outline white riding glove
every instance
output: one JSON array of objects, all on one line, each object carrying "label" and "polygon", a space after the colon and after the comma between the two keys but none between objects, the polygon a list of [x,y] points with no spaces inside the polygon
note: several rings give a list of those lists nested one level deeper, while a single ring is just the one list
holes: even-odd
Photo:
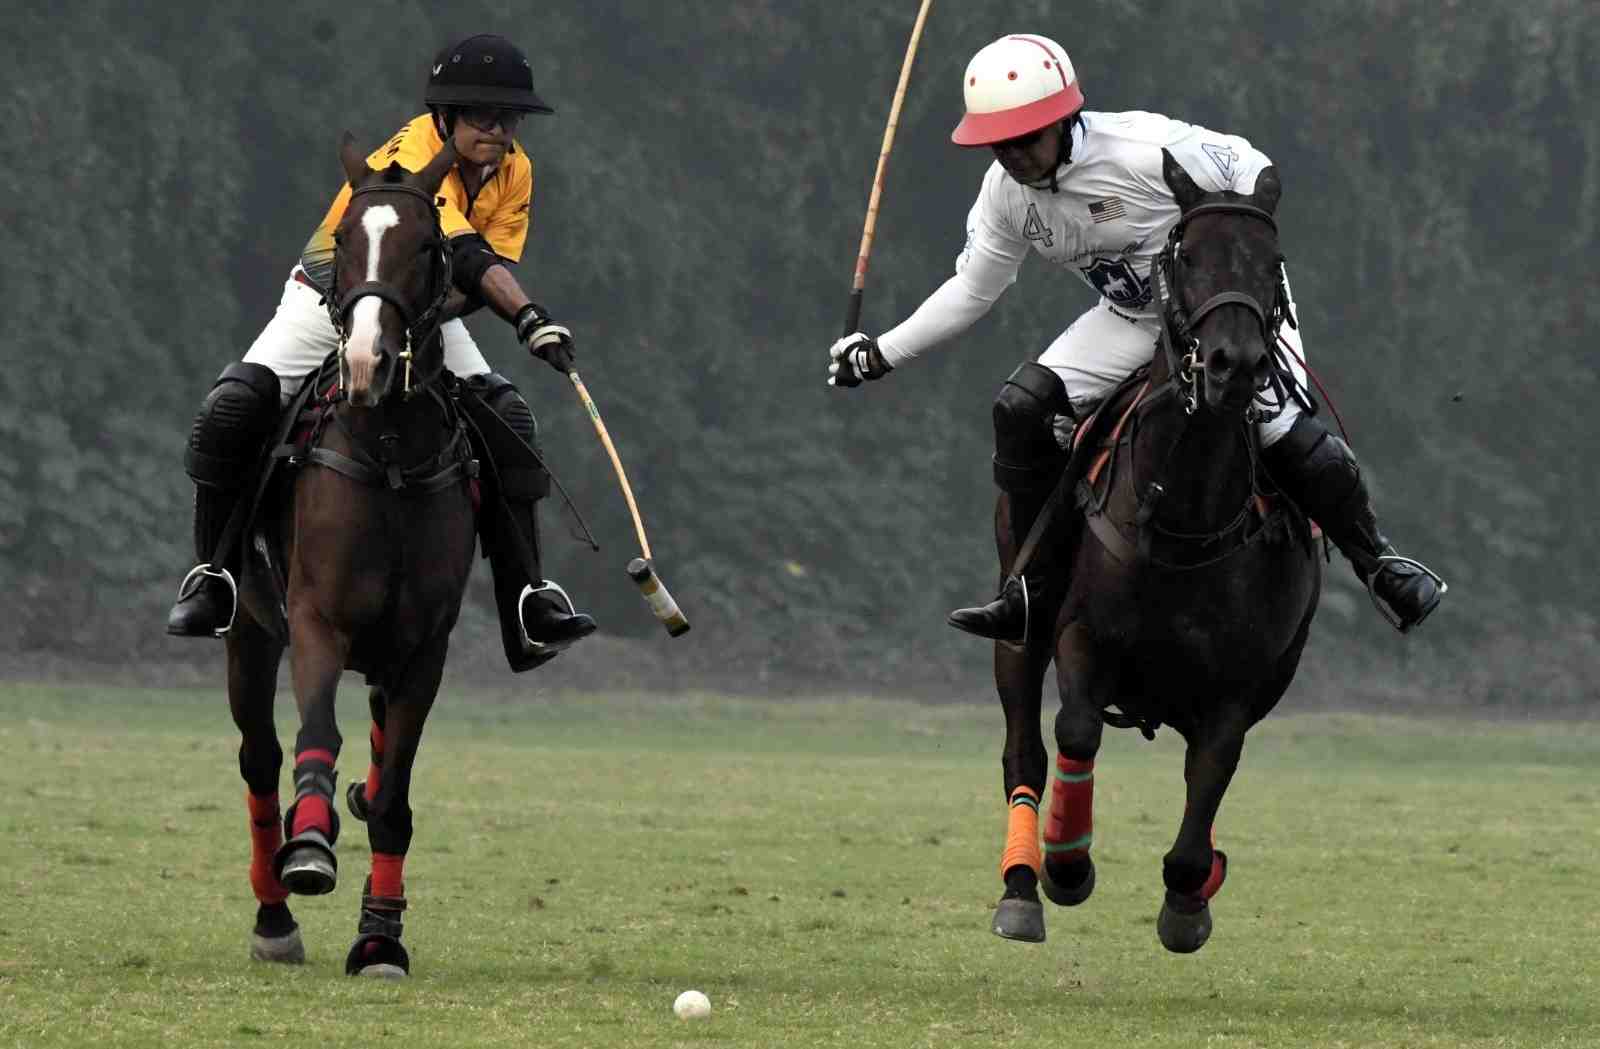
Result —
[{"label": "white riding glove", "polygon": [[861,332],[855,332],[836,341],[829,349],[828,385],[842,387],[855,387],[866,381],[878,380],[894,369],[883,357],[875,339]]}]

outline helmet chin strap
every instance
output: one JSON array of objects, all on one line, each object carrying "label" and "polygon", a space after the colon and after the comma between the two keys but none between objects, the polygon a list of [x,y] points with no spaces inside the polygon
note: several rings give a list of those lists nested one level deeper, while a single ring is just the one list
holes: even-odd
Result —
[{"label": "helmet chin strap", "polygon": [[1072,162],[1072,128],[1081,118],[1076,113],[1061,122],[1061,136],[1057,161],[1047,176],[1026,183],[1029,187],[1042,190],[1047,189],[1053,194],[1060,192],[1059,181],[1061,172]]}]

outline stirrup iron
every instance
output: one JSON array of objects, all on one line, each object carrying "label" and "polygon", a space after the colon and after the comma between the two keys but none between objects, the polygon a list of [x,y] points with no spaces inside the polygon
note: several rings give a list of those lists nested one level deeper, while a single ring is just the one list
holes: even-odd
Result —
[{"label": "stirrup iron", "polygon": [[558,642],[544,642],[534,641],[529,635],[526,624],[525,608],[528,597],[548,592],[557,595],[565,607],[567,616],[577,615],[575,606],[567,592],[558,584],[549,580],[543,580],[539,586],[525,585],[518,598],[517,605],[518,623],[523,643],[539,655],[554,655],[573,645],[574,641]]},{"label": "stirrup iron", "polygon": [[178,602],[182,601],[199,587],[197,581],[191,589],[191,582],[206,577],[221,579],[227,586],[230,594],[230,610],[225,625],[213,630],[213,636],[221,638],[228,634],[235,620],[238,608],[238,588],[235,579],[226,568],[214,568],[209,562],[197,565],[186,575],[179,588]]},{"label": "stirrup iron", "polygon": [[1448,584],[1435,572],[1417,560],[1397,554],[1388,554],[1377,557],[1375,568],[1368,576],[1365,582],[1369,597],[1382,616],[1398,631],[1403,634],[1408,633],[1416,624],[1405,625],[1398,614],[1377,595],[1373,583],[1385,565],[1393,563],[1409,566],[1432,579],[1438,587],[1438,592],[1441,597],[1448,592]]}]

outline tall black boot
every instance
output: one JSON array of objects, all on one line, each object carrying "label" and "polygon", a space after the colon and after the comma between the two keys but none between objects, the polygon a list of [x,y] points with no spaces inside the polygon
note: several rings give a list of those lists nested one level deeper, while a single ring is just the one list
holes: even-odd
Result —
[{"label": "tall black boot", "polygon": [[496,462],[496,475],[503,488],[489,528],[484,529],[484,544],[490,560],[505,653],[514,673],[538,666],[574,642],[596,631],[595,619],[577,611],[563,588],[543,576],[536,503],[549,492],[550,479],[530,450],[536,448],[537,427],[530,408],[512,383],[495,373],[468,378],[467,387],[494,415],[477,418],[482,438],[491,446],[484,451]]},{"label": "tall black boot", "polygon": [[[1058,442],[1057,416],[1073,421],[1072,406],[1058,376],[1048,368],[1029,361],[1017,369],[1002,388],[993,406],[996,433],[995,480],[1009,506],[1011,550],[1019,551],[1056,486],[1069,458]],[[1024,573],[1009,574],[998,597],[985,605],[954,610],[946,619],[950,626],[974,635],[1013,644],[1024,644],[1030,629],[1033,608],[1040,603],[1054,574],[1054,543],[1041,541]]]},{"label": "tall black boot", "polygon": [[1439,604],[1448,587],[1438,575],[1416,560],[1399,556],[1380,531],[1359,466],[1349,446],[1314,416],[1302,413],[1287,435],[1263,451],[1263,459],[1275,485],[1318,524],[1351,563],[1384,617],[1404,634],[1422,622]]},{"label": "tall black boot", "polygon": [[193,527],[197,564],[184,579],[177,601],[168,615],[167,632],[173,636],[220,637],[230,630],[237,606],[237,543],[228,544],[234,549],[219,549],[229,522],[246,487],[254,480],[262,449],[277,419],[280,385],[274,372],[258,364],[229,364],[214,385],[193,421],[185,465],[196,486]]},{"label": "tall black boot", "polygon": [[195,489],[193,516],[194,543],[198,562],[182,583],[178,599],[170,611],[167,622],[167,633],[174,636],[203,637],[223,636],[231,626],[235,611],[236,589],[235,571],[212,560],[217,544],[238,500],[240,492],[197,483]]},{"label": "tall black boot", "polygon": [[[591,616],[576,611],[564,589],[543,577],[535,500],[508,500],[497,524],[497,533],[488,546],[504,649],[511,669],[516,673],[534,668],[575,642],[593,633],[598,626]],[[532,565],[531,573],[523,568],[522,559],[511,545],[515,539],[505,531],[516,527],[527,543]]]}]

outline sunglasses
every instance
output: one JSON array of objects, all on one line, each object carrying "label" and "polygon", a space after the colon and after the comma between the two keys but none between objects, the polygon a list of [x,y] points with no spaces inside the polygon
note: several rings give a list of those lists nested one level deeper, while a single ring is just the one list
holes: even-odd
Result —
[{"label": "sunglasses", "polygon": [[481,132],[490,132],[499,129],[509,133],[515,131],[525,114],[514,110],[491,108],[471,108],[459,110],[459,118],[469,126]]},{"label": "sunglasses", "polygon": [[990,144],[994,151],[1026,149],[1038,142],[1048,128],[1041,128],[1030,133]]}]

